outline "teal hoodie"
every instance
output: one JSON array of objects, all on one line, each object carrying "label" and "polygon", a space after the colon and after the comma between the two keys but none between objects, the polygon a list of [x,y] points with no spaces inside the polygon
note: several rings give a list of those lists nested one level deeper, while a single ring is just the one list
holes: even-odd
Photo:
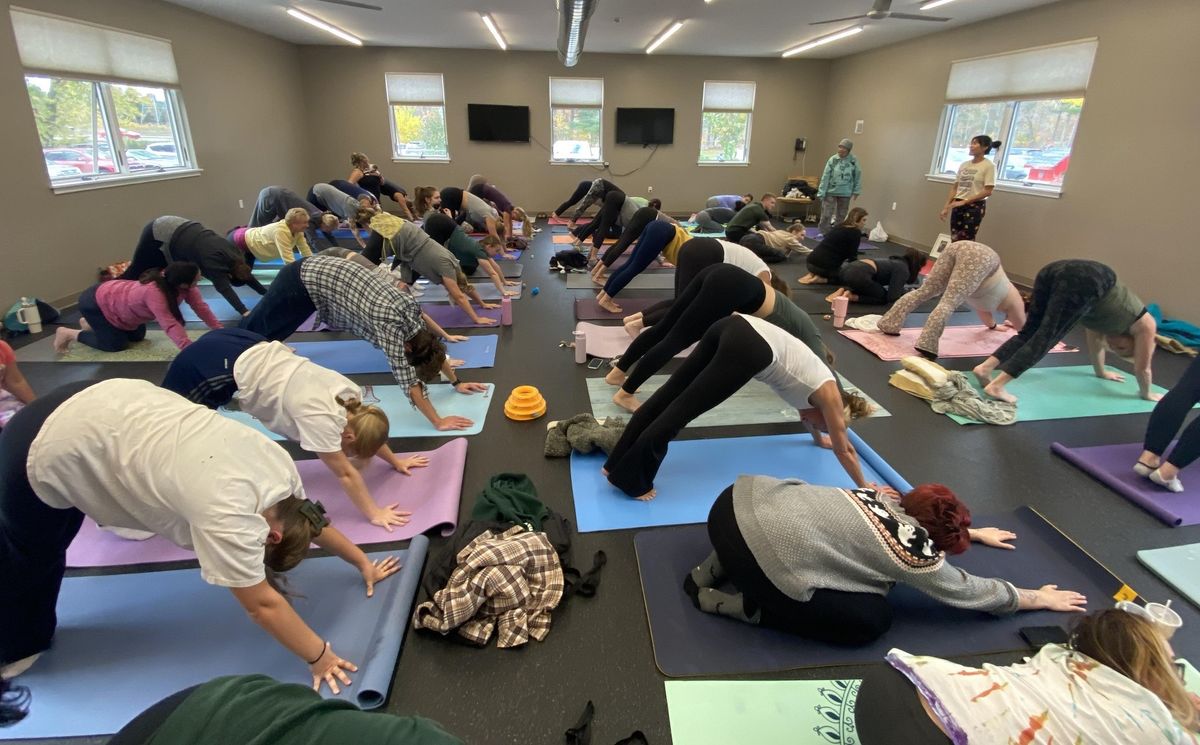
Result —
[{"label": "teal hoodie", "polygon": [[844,159],[835,154],[829,158],[822,175],[818,191],[818,199],[828,196],[847,197],[861,194],[861,169],[854,154],[850,153]]}]

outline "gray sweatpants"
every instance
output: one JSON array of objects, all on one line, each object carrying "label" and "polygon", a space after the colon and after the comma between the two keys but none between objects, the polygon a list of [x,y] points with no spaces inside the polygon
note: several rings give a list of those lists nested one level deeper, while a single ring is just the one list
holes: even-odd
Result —
[{"label": "gray sweatpants", "polygon": [[306,209],[310,214],[320,214],[320,210],[295,192],[285,187],[277,186],[269,186],[260,191],[250,218],[247,227],[261,227],[277,221],[283,218],[289,209],[299,207]]},{"label": "gray sweatpants", "polygon": [[852,197],[844,196],[827,196],[822,199],[822,209],[818,229],[822,233],[839,225],[846,219]]},{"label": "gray sweatpants", "polygon": [[725,223],[729,222],[735,214],[733,210],[719,206],[717,207],[710,207],[696,213],[697,232],[712,233],[723,233],[725,229]]}]

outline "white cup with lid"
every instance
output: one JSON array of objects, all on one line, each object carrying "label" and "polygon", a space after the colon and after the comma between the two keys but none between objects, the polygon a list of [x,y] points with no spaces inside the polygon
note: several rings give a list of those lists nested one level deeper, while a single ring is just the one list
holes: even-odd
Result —
[{"label": "white cup with lid", "polygon": [[1156,603],[1147,603],[1145,607],[1146,612],[1159,631],[1163,638],[1169,640],[1182,625],[1182,619],[1179,614],[1170,608],[1170,600],[1166,604]]}]

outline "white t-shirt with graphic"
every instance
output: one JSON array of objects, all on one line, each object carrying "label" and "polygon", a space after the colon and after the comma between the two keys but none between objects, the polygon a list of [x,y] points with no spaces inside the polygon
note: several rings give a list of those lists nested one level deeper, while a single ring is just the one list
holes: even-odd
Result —
[{"label": "white t-shirt with graphic", "polygon": [[958,168],[956,183],[957,187],[956,194],[956,199],[967,199],[983,192],[985,187],[995,185],[995,165],[989,159],[985,158],[978,163],[971,160],[965,162]]}]

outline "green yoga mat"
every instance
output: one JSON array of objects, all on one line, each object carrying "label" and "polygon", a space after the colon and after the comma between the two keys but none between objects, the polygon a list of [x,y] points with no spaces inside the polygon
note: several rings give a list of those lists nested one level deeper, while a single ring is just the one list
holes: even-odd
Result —
[{"label": "green yoga mat", "polygon": [[855,708],[861,680],[809,680],[805,681],[665,681],[672,741],[677,745],[728,745],[732,743],[787,743],[791,745],[851,745],[859,742],[855,721]]},{"label": "green yoga mat", "polygon": [[[687,427],[692,428],[737,425],[748,425],[799,422],[799,416],[795,408],[789,407],[767,385],[756,380],[752,380],[729,399],[689,423]],[[598,419],[611,416],[628,419],[629,413],[612,402],[612,397],[617,388],[606,383],[602,377],[587,378],[588,392],[593,415]],[[638,398],[644,402],[668,380],[669,375],[654,375],[639,389]],[[860,390],[842,378],[843,387],[866,397],[876,407],[872,417],[883,417],[892,416],[889,412]]]},{"label": "green yoga mat", "polygon": [[[77,363],[118,362],[160,362],[173,360],[180,351],[163,331],[149,330],[144,340],[130,345],[128,349],[118,352],[103,352],[79,343],[72,343],[65,355],[59,355],[53,348],[53,337],[46,337],[17,350],[17,359],[22,362],[73,362]],[[209,329],[188,329],[187,334],[193,340],[205,333]]]},{"label": "green yoga mat", "polygon": [[[1125,376],[1123,384],[1097,378],[1091,366],[1074,366],[1032,368],[1005,388],[1018,398],[1017,409],[1017,421],[1035,421],[1139,413],[1150,413],[1156,403],[1141,399],[1138,393],[1138,385],[1132,373],[1108,368]],[[946,415],[959,424],[981,424],[981,422],[951,414]],[[1165,389],[1154,385],[1153,391],[1165,394]],[[979,389],[972,376],[972,385]]]},{"label": "green yoga mat", "polygon": [[[253,276],[261,283],[268,286],[277,276],[284,266],[267,266],[254,268],[252,271]],[[201,278],[199,285],[206,286],[212,286],[212,282],[205,278]]]}]

